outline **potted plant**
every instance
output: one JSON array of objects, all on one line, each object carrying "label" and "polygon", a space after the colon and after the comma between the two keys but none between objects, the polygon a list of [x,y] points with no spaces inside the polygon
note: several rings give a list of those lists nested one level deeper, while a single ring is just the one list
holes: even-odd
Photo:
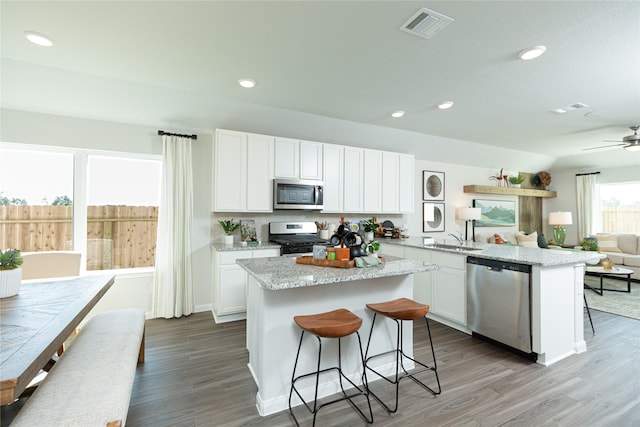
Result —
[{"label": "potted plant", "polygon": [[509,182],[513,188],[520,188],[522,183],[524,182],[525,178],[519,174],[516,176],[509,177]]},{"label": "potted plant", "polygon": [[364,228],[365,234],[365,239],[368,241],[373,241],[375,236],[375,231],[379,228],[379,224],[377,223],[375,218],[370,218],[372,219],[367,219],[361,220],[360,224]]},{"label": "potted plant", "polygon": [[227,220],[218,220],[218,222],[223,229],[225,233],[224,242],[225,244],[229,245],[233,244],[233,237],[232,233],[236,230],[240,228],[240,223],[236,222],[232,219]]},{"label": "potted plant", "polygon": [[21,284],[22,276],[22,271],[20,267],[24,261],[18,249],[7,249],[4,251],[0,250],[0,298],[10,297],[16,295],[18,292]]},{"label": "potted plant", "polygon": [[380,248],[380,244],[378,241],[372,240],[366,244],[365,248],[367,252],[368,253],[373,256],[378,256],[377,253]]}]

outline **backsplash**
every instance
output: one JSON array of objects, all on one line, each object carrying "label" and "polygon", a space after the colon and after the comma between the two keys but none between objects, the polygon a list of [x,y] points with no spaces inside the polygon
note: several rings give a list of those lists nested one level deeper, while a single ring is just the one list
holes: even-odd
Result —
[{"label": "backsplash", "polygon": [[[223,242],[224,232],[218,222],[219,219],[249,220],[254,220],[258,239],[264,242],[268,241],[268,224],[272,222],[303,221],[335,223],[337,226],[340,222],[340,215],[335,214],[305,211],[289,211],[271,213],[233,213],[211,212],[211,243],[219,243]],[[396,214],[379,214],[375,215],[362,213],[357,213],[353,214],[344,214],[345,221],[354,220],[360,221],[375,216],[380,223],[386,220],[390,220],[398,227],[403,225],[407,220],[406,215]],[[234,232],[235,242],[240,240],[240,233],[239,230]]]}]

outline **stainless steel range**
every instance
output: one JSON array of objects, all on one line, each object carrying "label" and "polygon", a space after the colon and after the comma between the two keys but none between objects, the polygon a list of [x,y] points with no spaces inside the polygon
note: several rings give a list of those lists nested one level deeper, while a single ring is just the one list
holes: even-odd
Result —
[{"label": "stainless steel range", "polygon": [[281,245],[281,255],[294,254],[312,254],[314,245],[332,246],[328,240],[319,238],[317,235],[318,230],[315,222],[271,222],[269,225],[269,241],[276,243]]}]

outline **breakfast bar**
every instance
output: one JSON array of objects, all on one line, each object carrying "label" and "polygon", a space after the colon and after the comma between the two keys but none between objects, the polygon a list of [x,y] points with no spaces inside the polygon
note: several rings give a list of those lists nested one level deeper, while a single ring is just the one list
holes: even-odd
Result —
[{"label": "breakfast bar", "polygon": [[[438,269],[436,265],[419,261],[387,256],[382,266],[363,268],[336,268],[297,264],[294,257],[279,257],[237,260],[238,264],[248,272],[247,307],[247,346],[249,353],[249,368],[258,388],[256,403],[259,413],[264,416],[287,409],[292,369],[294,364],[300,333],[293,320],[293,316],[313,314],[344,308],[348,309],[363,319],[361,331],[365,341],[374,315],[366,310],[365,304],[386,301],[402,297],[413,298],[413,274]],[[343,369],[356,384],[361,383],[357,345],[356,341],[344,340],[343,345]],[[371,350],[375,353],[390,349],[395,345],[394,334],[377,334],[371,345]],[[310,371],[314,369],[313,362],[316,351],[309,345],[302,349],[299,365],[300,369]],[[321,378],[319,396],[331,395],[339,390],[338,384]],[[335,342],[328,342],[323,350],[323,364],[331,364],[337,352]],[[405,351],[410,355],[413,350],[413,336],[412,329],[409,324],[404,330]],[[313,388],[311,381],[301,387],[303,396],[311,398]],[[377,367],[383,372],[390,372],[392,362],[382,359]],[[391,331],[395,326],[390,322],[386,327]],[[300,405],[299,400],[292,405]]]}]

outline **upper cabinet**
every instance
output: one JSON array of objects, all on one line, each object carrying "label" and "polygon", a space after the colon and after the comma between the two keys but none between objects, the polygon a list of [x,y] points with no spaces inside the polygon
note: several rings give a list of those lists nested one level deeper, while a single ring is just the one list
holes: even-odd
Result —
[{"label": "upper cabinet", "polygon": [[273,198],[272,194],[273,164],[273,138],[268,136],[218,129],[214,144],[214,179],[213,210],[223,212],[272,212]]},{"label": "upper cabinet", "polygon": [[324,199],[324,212],[335,212],[340,213],[344,212],[344,155],[345,147],[340,145],[324,144],[323,151],[323,173],[324,191],[323,195]]},{"label": "upper cabinet", "polygon": [[323,144],[315,142],[297,140],[285,138],[275,138],[274,147],[275,157],[274,178],[294,179],[323,180]]},{"label": "upper cabinet", "polygon": [[414,186],[414,165],[415,163],[413,155],[403,154],[399,154],[399,171],[398,175],[399,183],[399,212],[408,213],[414,212],[415,201]]},{"label": "upper cabinet", "polygon": [[364,166],[363,211],[367,213],[378,213],[382,212],[382,204],[383,194],[382,190],[383,180],[383,152],[378,150],[364,149]]},{"label": "upper cabinet", "polygon": [[345,146],[344,151],[344,199],[343,203],[344,211],[350,213],[363,212],[364,166],[364,149]]}]

